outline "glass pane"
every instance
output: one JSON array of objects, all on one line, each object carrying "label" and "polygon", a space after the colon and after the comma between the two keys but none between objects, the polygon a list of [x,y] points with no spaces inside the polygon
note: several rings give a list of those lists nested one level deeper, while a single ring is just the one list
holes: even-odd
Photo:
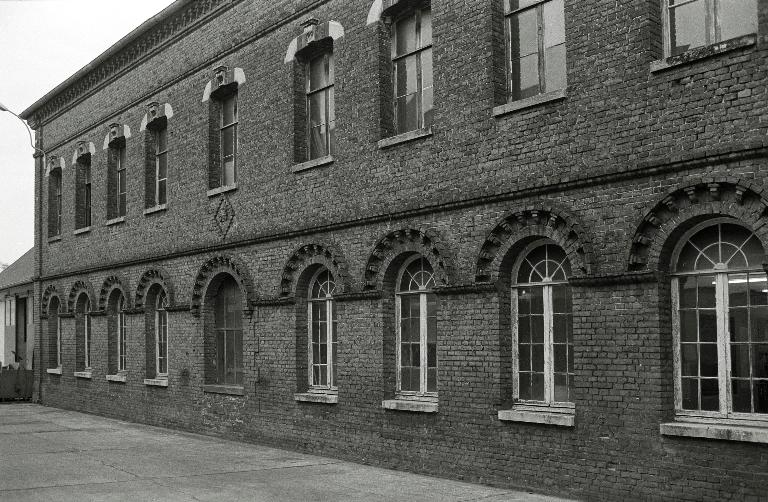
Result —
[{"label": "glass pane", "polygon": [[403,97],[397,98],[396,103],[397,124],[398,132],[405,132],[418,129],[420,110],[418,106],[418,98],[417,93]]},{"label": "glass pane", "polygon": [[431,343],[427,345],[427,366],[432,368],[437,367],[437,349],[435,343]]},{"label": "glass pane", "polygon": [[717,344],[700,344],[699,348],[700,360],[700,375],[708,377],[718,377],[718,361]]},{"label": "glass pane", "polygon": [[312,91],[329,85],[327,69],[325,62],[325,54],[312,60],[309,64],[309,83],[310,81],[309,90]]},{"label": "glass pane", "polygon": [[553,344],[554,362],[554,373],[567,373],[568,368],[567,363],[568,360],[567,345],[563,344]]},{"label": "glass pane", "polygon": [[544,375],[535,373],[531,375],[531,399],[535,400],[544,401]]},{"label": "glass pane", "polygon": [[228,384],[235,384],[235,353],[234,332],[228,332],[227,337],[226,352],[225,356],[226,360],[226,372],[225,370],[226,377],[225,382]]},{"label": "glass pane", "polygon": [[539,79],[538,64],[539,66],[538,54],[532,54],[519,59],[513,59],[511,63],[511,91],[513,99],[522,99],[533,96],[539,93]]},{"label": "glass pane", "polygon": [[395,47],[396,55],[401,55],[412,51],[416,49],[416,19],[414,15],[400,19],[395,26]]},{"label": "glass pane", "polygon": [[158,152],[162,152],[167,150],[167,129],[163,128],[157,132],[157,148]]},{"label": "glass pane", "polygon": [[715,308],[715,277],[710,275],[698,277],[698,306],[701,308]]},{"label": "glass pane", "polygon": [[751,413],[751,395],[750,380],[738,380],[734,379],[732,382],[732,389],[733,411],[738,412]]},{"label": "glass pane", "polygon": [[731,344],[731,376],[735,378],[750,378],[750,357],[749,344]]},{"label": "glass pane", "polygon": [[157,157],[157,175],[158,179],[163,179],[167,178],[167,154],[162,154]]},{"label": "glass pane", "polygon": [[423,89],[423,94],[422,104],[423,110],[423,127],[428,128],[432,126],[433,122],[434,113],[433,108],[433,87]]},{"label": "glass pane", "polygon": [[753,345],[753,378],[768,378],[768,345],[764,345]]},{"label": "glass pane", "polygon": [[422,87],[432,87],[433,83],[433,66],[432,49],[426,49],[420,53],[421,61],[422,83]]},{"label": "glass pane", "polygon": [[768,307],[753,307],[750,311],[751,331],[751,341],[755,342],[757,341],[764,342],[768,342]]},{"label": "glass pane", "polygon": [[235,181],[235,163],[234,159],[229,159],[224,161],[223,180],[223,185],[226,186],[234,185]]},{"label": "glass pane", "polygon": [[324,91],[308,96],[309,102],[309,121],[310,127],[315,127],[326,123],[326,97]]},{"label": "glass pane", "polygon": [[715,411],[719,410],[719,400],[718,379],[701,379],[701,409],[704,410]]},{"label": "glass pane", "polygon": [[732,307],[745,306],[749,305],[748,296],[748,283],[747,274],[728,274],[728,280],[729,306]]},{"label": "glass pane", "polygon": [[699,376],[698,346],[697,344],[683,344],[681,347],[681,376]]},{"label": "glass pane", "polygon": [[157,204],[165,204],[166,202],[166,180],[162,180],[158,182],[158,197]]},{"label": "glass pane", "polygon": [[532,371],[539,372],[544,372],[544,346],[536,344],[531,346],[531,357]]},{"label": "glass pane", "polygon": [[717,339],[717,325],[716,312],[713,310],[699,310],[699,340],[702,342],[715,342]]},{"label": "glass pane", "polygon": [[531,323],[531,335],[532,343],[544,343],[544,320],[543,316],[536,315],[530,317]]},{"label": "glass pane", "polygon": [[726,40],[748,34],[757,32],[757,0],[719,0],[718,10],[720,22],[721,40]]},{"label": "glass pane", "polygon": [[237,120],[237,101],[236,97],[230,97],[223,102],[222,109],[222,126],[231,124]]},{"label": "glass pane", "polygon": [[764,380],[754,381],[753,382],[754,413],[768,413],[768,381]]},{"label": "glass pane", "polygon": [[553,313],[571,313],[572,308],[571,303],[571,290],[569,285],[565,284],[566,285],[556,285],[552,286],[553,298]]},{"label": "glass pane", "polygon": [[310,131],[310,159],[321,157],[327,155],[326,134],[326,125],[322,125],[317,127],[313,127]]},{"label": "glass pane", "polygon": [[531,377],[530,373],[519,373],[519,398],[522,400],[531,400]]},{"label": "glass pane", "polygon": [[334,88],[331,87],[325,91],[327,96],[328,104],[328,121],[335,121],[335,99]]},{"label": "glass pane", "polygon": [[565,42],[565,25],[563,0],[553,0],[543,4],[544,36],[544,45],[545,49],[566,43]]},{"label": "glass pane", "polygon": [[530,371],[531,367],[530,360],[530,356],[531,352],[530,349],[530,345],[524,345],[520,344],[518,348],[519,354],[519,371]]},{"label": "glass pane", "polygon": [[430,9],[425,9],[421,11],[421,30],[420,35],[421,41],[420,46],[422,47],[427,46],[432,44],[432,18]]},{"label": "glass pane", "polygon": [[437,368],[429,368],[427,371],[427,392],[437,392]]},{"label": "glass pane", "polygon": [[225,381],[225,358],[226,340],[225,342],[226,335],[225,331],[217,331],[216,363],[217,375],[217,382],[222,383]]},{"label": "glass pane", "polygon": [[531,289],[531,314],[544,314],[543,305],[543,299],[544,287],[535,287]]},{"label": "glass pane", "polygon": [[509,0],[509,6],[510,11],[515,11],[515,10],[531,6],[535,4],[541,0]]},{"label": "glass pane", "polygon": [[[672,55],[677,55],[689,49],[701,46],[706,45],[707,41],[706,10],[706,5],[705,0],[694,0],[694,1],[680,6],[669,9],[670,31],[670,43]],[[670,6],[678,2],[670,0]]]},{"label": "glass pane", "polygon": [[729,321],[730,340],[734,342],[748,342],[750,338],[748,317],[749,310],[746,308],[731,308],[728,315]]},{"label": "glass pane", "polygon": [[530,313],[530,300],[532,292],[530,288],[522,288],[518,290],[518,313],[521,315],[525,315]]},{"label": "glass pane", "polygon": [[768,283],[765,274],[753,272],[749,274],[749,301],[751,306],[763,306],[768,305]]},{"label": "glass pane", "polygon": [[679,277],[679,298],[680,308],[692,308],[697,306],[697,281],[695,276]]},{"label": "glass pane", "polygon": [[564,374],[555,374],[554,377],[555,392],[554,399],[557,402],[570,402],[569,395],[568,376]]},{"label": "glass pane", "polygon": [[555,314],[553,317],[553,339],[554,343],[567,343],[570,338],[570,315],[566,314]]},{"label": "glass pane", "polygon": [[699,393],[698,395],[699,388],[697,379],[690,379],[682,378],[682,408],[689,410],[699,410]]},{"label": "glass pane", "polygon": [[563,44],[545,49],[545,91],[549,92],[566,88],[566,46]]},{"label": "glass pane", "polygon": [[510,24],[510,55],[512,60],[518,59],[528,55],[538,53],[538,22],[536,9],[532,9],[510,16],[509,20]]},{"label": "glass pane", "polygon": [[395,96],[400,97],[417,92],[419,90],[418,83],[418,55],[414,55],[397,61],[395,64],[395,72],[396,76],[395,85]]},{"label": "glass pane", "polygon": [[518,337],[519,343],[530,343],[530,318],[527,316],[518,316]]},{"label": "glass pane", "polygon": [[228,128],[221,130],[221,145],[222,157],[226,158],[234,155],[235,150],[234,147],[234,128],[228,126]]}]

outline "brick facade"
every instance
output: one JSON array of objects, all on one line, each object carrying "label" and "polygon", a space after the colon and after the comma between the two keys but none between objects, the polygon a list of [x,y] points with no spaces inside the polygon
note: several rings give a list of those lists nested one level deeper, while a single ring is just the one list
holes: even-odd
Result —
[{"label": "brick facade", "polygon": [[[42,322],[37,323],[38,397],[44,404],[130,420],[298,449],[388,467],[591,499],[757,500],[768,496],[768,451],[765,444],[661,435],[660,424],[674,420],[672,317],[669,271],[671,251],[684,231],[706,217],[731,216],[754,230],[768,250],[764,173],[768,173],[768,0],[759,0],[759,33],[724,44],[725,49],[658,70],[662,55],[660,9],[658,0],[565,1],[568,88],[564,98],[497,115],[504,87],[503,9],[500,2],[433,1],[435,105],[432,134],[382,149],[376,143],[391,132],[388,28],[383,22],[365,25],[370,3],[333,0],[207,1],[175,3],[158,24],[147,26],[134,41],[27,111],[48,157],[64,158],[62,238],[49,240],[49,180],[42,157],[37,162],[36,290]],[[496,413],[512,406],[511,268],[525,244],[538,237],[548,237],[565,249],[572,265],[575,396],[574,427],[500,421]],[[436,276],[439,378],[437,414],[382,409],[395,392],[395,275],[407,254],[420,253],[432,264]],[[295,172],[291,169],[303,155],[304,132],[296,120],[303,70],[283,57],[306,17],[341,23],[346,33],[332,43],[335,62],[336,143],[333,163]],[[297,402],[293,394],[306,391],[306,288],[312,269],[327,265],[338,283],[338,404]],[[206,340],[211,328],[209,288],[223,272],[233,276],[243,291],[243,396],[206,392]],[[211,152],[219,115],[203,97],[215,67],[241,68],[248,79],[238,85],[239,133],[237,188],[225,193],[209,193]],[[107,226],[108,151],[99,148],[112,123],[129,125],[134,134],[124,140],[128,185],[126,220]],[[168,103],[168,207],[155,210],[149,175],[155,159],[151,131],[140,127],[150,102]],[[93,192],[91,231],[75,235],[75,151],[79,141],[100,145],[90,156]],[[110,293],[118,287],[128,299],[126,382],[106,381],[116,365],[108,330]],[[168,296],[168,386],[145,385],[155,375],[152,340],[153,297],[161,286]],[[86,291],[96,311],[92,317],[92,379],[74,377],[82,347],[75,308],[78,291]],[[46,373],[53,345],[50,300],[55,296],[62,305],[62,375]]]}]

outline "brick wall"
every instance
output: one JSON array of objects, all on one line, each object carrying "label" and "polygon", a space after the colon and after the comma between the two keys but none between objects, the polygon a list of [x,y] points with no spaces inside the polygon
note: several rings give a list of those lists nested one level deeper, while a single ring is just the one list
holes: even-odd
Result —
[{"label": "brick wall", "polygon": [[[650,62],[661,59],[659,4],[654,1],[566,1],[568,97],[494,118],[492,108],[499,104],[499,48],[501,7],[493,2],[437,1],[434,4],[435,125],[432,136],[382,150],[376,146],[388,122],[385,26],[365,26],[368,2],[315,1],[223,2],[230,7],[42,126],[48,155],[65,157],[62,241],[48,243],[45,216],[36,228],[41,255],[40,295],[52,285],[64,303],[76,280],[91,285],[91,304],[99,304],[100,288],[112,276],[119,278],[132,308],[128,314],[128,371],[125,383],[108,381],[108,316],[93,316],[93,379],[75,379],[75,318],[63,317],[63,375],[42,374],[40,392],[42,403],[164,426],[257,441],[384,466],[593,499],[681,500],[762,498],[768,485],[766,445],[660,436],[659,424],[673,417],[670,285],[665,250],[678,231],[703,214],[735,214],[756,230],[768,250],[761,199],[767,169],[766,33],[768,32],[768,1],[760,0],[760,31],[754,44],[654,73]],[[512,404],[509,264],[520,250],[520,243],[539,234],[567,244],[572,263],[584,264],[574,281],[575,428],[498,421],[496,412]],[[420,251],[443,260],[446,287],[438,294],[439,413],[419,414],[381,409],[381,401],[393,396],[394,301],[391,271],[397,268],[400,252]],[[296,173],[296,67],[282,62],[289,42],[301,32],[299,21],[309,16],[341,22],[346,35],[335,41],[337,141],[333,164]],[[293,394],[306,389],[305,292],[295,290],[308,260],[286,291],[286,263],[303,245],[316,244],[337,253],[348,295],[338,300],[338,405],[295,402]],[[250,290],[252,313],[245,316],[243,396],[205,393],[205,291],[196,297],[199,283],[212,279],[210,270],[229,270]],[[98,149],[93,156],[93,230],[73,236],[75,175],[70,162],[77,141],[100,143],[110,123],[127,124],[136,133],[126,141],[128,211],[124,223],[106,227],[107,152]],[[218,65],[243,68],[247,79],[238,89],[240,127],[238,190],[208,198],[210,105],[201,101],[206,84]],[[137,131],[150,101],[170,104],[168,210],[144,216],[148,140]],[[169,387],[150,387],[148,270],[169,289]],[[435,246],[421,250],[421,237],[388,240],[393,251],[373,260],[382,238],[402,228],[427,234]],[[675,197],[674,212],[656,210],[668,196],[694,186],[695,200]],[[477,284],[478,265],[488,252],[490,284]],[[200,269],[218,255],[235,259],[236,266]],[[640,233],[652,241],[639,253],[648,260],[631,264]],[[526,223],[510,232],[494,230],[508,217]],[[38,347],[50,348],[50,330],[40,329]],[[648,213],[660,215],[658,231],[646,226]],[[48,215],[47,196],[37,206],[42,215]]]}]

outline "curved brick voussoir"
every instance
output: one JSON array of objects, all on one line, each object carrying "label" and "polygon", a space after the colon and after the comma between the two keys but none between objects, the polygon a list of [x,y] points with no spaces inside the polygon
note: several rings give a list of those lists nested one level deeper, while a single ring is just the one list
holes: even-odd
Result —
[{"label": "curved brick voussoir", "polygon": [[256,299],[254,285],[248,267],[238,259],[232,256],[226,255],[214,255],[204,262],[199,270],[194,283],[190,305],[193,315],[200,316],[202,303],[211,280],[223,273],[229,274],[238,282],[244,294],[243,295],[244,304],[243,309],[247,313],[252,310],[252,302]]},{"label": "curved brick voussoir", "polygon": [[320,244],[307,244],[302,246],[293,253],[283,268],[280,286],[280,297],[287,297],[295,294],[297,281],[306,268],[314,264],[319,264],[325,266],[337,280],[337,287],[341,288],[340,293],[350,292],[349,277],[347,261],[343,254],[334,245]]}]

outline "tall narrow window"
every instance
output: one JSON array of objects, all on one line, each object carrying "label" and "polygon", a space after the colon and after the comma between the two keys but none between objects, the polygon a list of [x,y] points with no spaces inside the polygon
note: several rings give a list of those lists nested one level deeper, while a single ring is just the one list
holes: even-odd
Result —
[{"label": "tall narrow window", "polygon": [[393,68],[394,96],[394,112],[396,133],[402,133],[419,129],[427,129],[432,126],[433,118],[432,24],[431,9],[426,7],[407,12],[396,20],[391,30],[391,52]]},{"label": "tall narrow window", "polygon": [[118,372],[122,372],[126,371],[127,367],[126,363],[127,359],[127,344],[126,329],[125,314],[126,304],[125,297],[121,296],[118,302],[117,309],[117,368]]},{"label": "tall narrow window", "polygon": [[167,185],[168,163],[167,158],[168,154],[167,141],[167,127],[163,127],[153,130],[155,151],[155,164],[154,187],[154,192],[155,204],[159,206],[167,203]]},{"label": "tall narrow window", "polygon": [[678,415],[719,418],[768,420],[768,279],[762,265],[764,250],[759,240],[752,232],[730,220],[721,220],[714,224],[696,229],[677,251],[672,283],[674,322],[676,411]]},{"label": "tall narrow window", "polygon": [[215,298],[214,313],[216,353],[216,377],[215,384],[241,386],[243,382],[243,375],[242,346],[243,342],[242,313],[242,299],[239,284],[230,275],[221,282]]},{"label": "tall narrow window", "polygon": [[49,186],[48,209],[48,237],[55,237],[61,235],[62,225],[62,172],[61,168],[55,168],[50,171],[48,179]]},{"label": "tall narrow window", "polygon": [[91,226],[92,183],[91,172],[91,154],[86,154],[81,156],[77,159],[76,168],[76,183],[77,187],[76,198],[76,225],[77,229],[87,228]]},{"label": "tall narrow window", "polygon": [[108,150],[109,159],[108,160],[108,190],[107,194],[108,204],[108,219],[113,219],[126,216],[126,174],[125,155],[124,140],[120,146],[110,146]]},{"label": "tall narrow window", "polygon": [[90,227],[92,222],[91,220],[92,216],[92,175],[90,163],[85,166],[85,179],[84,183],[85,199],[84,218],[85,216],[84,225],[86,227]]},{"label": "tall narrow window", "polygon": [[396,297],[398,322],[397,337],[397,349],[398,391],[401,396],[437,396],[437,299],[432,289],[435,285],[433,269],[423,257],[417,255],[406,263],[400,275]]},{"label": "tall narrow window", "polygon": [[334,58],[332,52],[326,52],[311,59],[306,64],[307,140],[307,149],[309,156],[309,160],[333,154],[334,148],[335,124],[334,79]]},{"label": "tall narrow window", "polygon": [[155,305],[155,321],[154,325],[155,337],[155,378],[167,378],[168,374],[168,337],[167,306],[167,298],[164,291],[160,291],[156,296]]},{"label": "tall narrow window", "polygon": [[59,314],[60,306],[58,298],[54,297],[50,301],[48,309],[48,345],[49,349],[48,364],[49,369],[61,368],[62,364],[61,353],[61,326]]},{"label": "tall narrow window", "polygon": [[120,148],[116,154],[116,178],[117,198],[116,202],[117,208],[117,216],[121,217],[125,216],[126,212],[127,195],[126,180],[125,152],[125,148]]},{"label": "tall narrow window", "polygon": [[310,370],[309,383],[311,389],[326,390],[336,388],[336,378],[337,344],[336,331],[337,321],[333,298],[336,287],[333,276],[327,269],[323,268],[316,273],[311,283],[308,309],[309,323],[309,366]]},{"label": "tall narrow window", "polygon": [[570,263],[561,247],[547,241],[540,241],[528,247],[516,267],[512,295],[513,317],[515,321],[513,335],[517,354],[516,389],[515,396],[519,402],[555,406],[566,406],[573,401],[573,348],[571,291],[568,281],[571,271]]},{"label": "tall narrow window", "polygon": [[666,46],[666,56],[674,56],[694,48],[712,44],[722,41],[757,32],[757,0],[662,0],[664,15]]},{"label": "tall narrow window", "polygon": [[91,335],[91,307],[90,300],[86,294],[82,293],[78,298],[76,311],[77,343],[78,358],[77,363],[77,371],[91,371],[91,348],[92,344]]},{"label": "tall narrow window", "polygon": [[509,86],[510,100],[520,100],[540,94],[561,90],[566,87],[566,55],[564,11],[564,0],[506,0],[509,78]]},{"label": "tall narrow window", "polygon": [[221,103],[220,128],[221,170],[220,186],[229,186],[234,185],[236,181],[238,138],[238,94],[234,92],[223,99]]}]

